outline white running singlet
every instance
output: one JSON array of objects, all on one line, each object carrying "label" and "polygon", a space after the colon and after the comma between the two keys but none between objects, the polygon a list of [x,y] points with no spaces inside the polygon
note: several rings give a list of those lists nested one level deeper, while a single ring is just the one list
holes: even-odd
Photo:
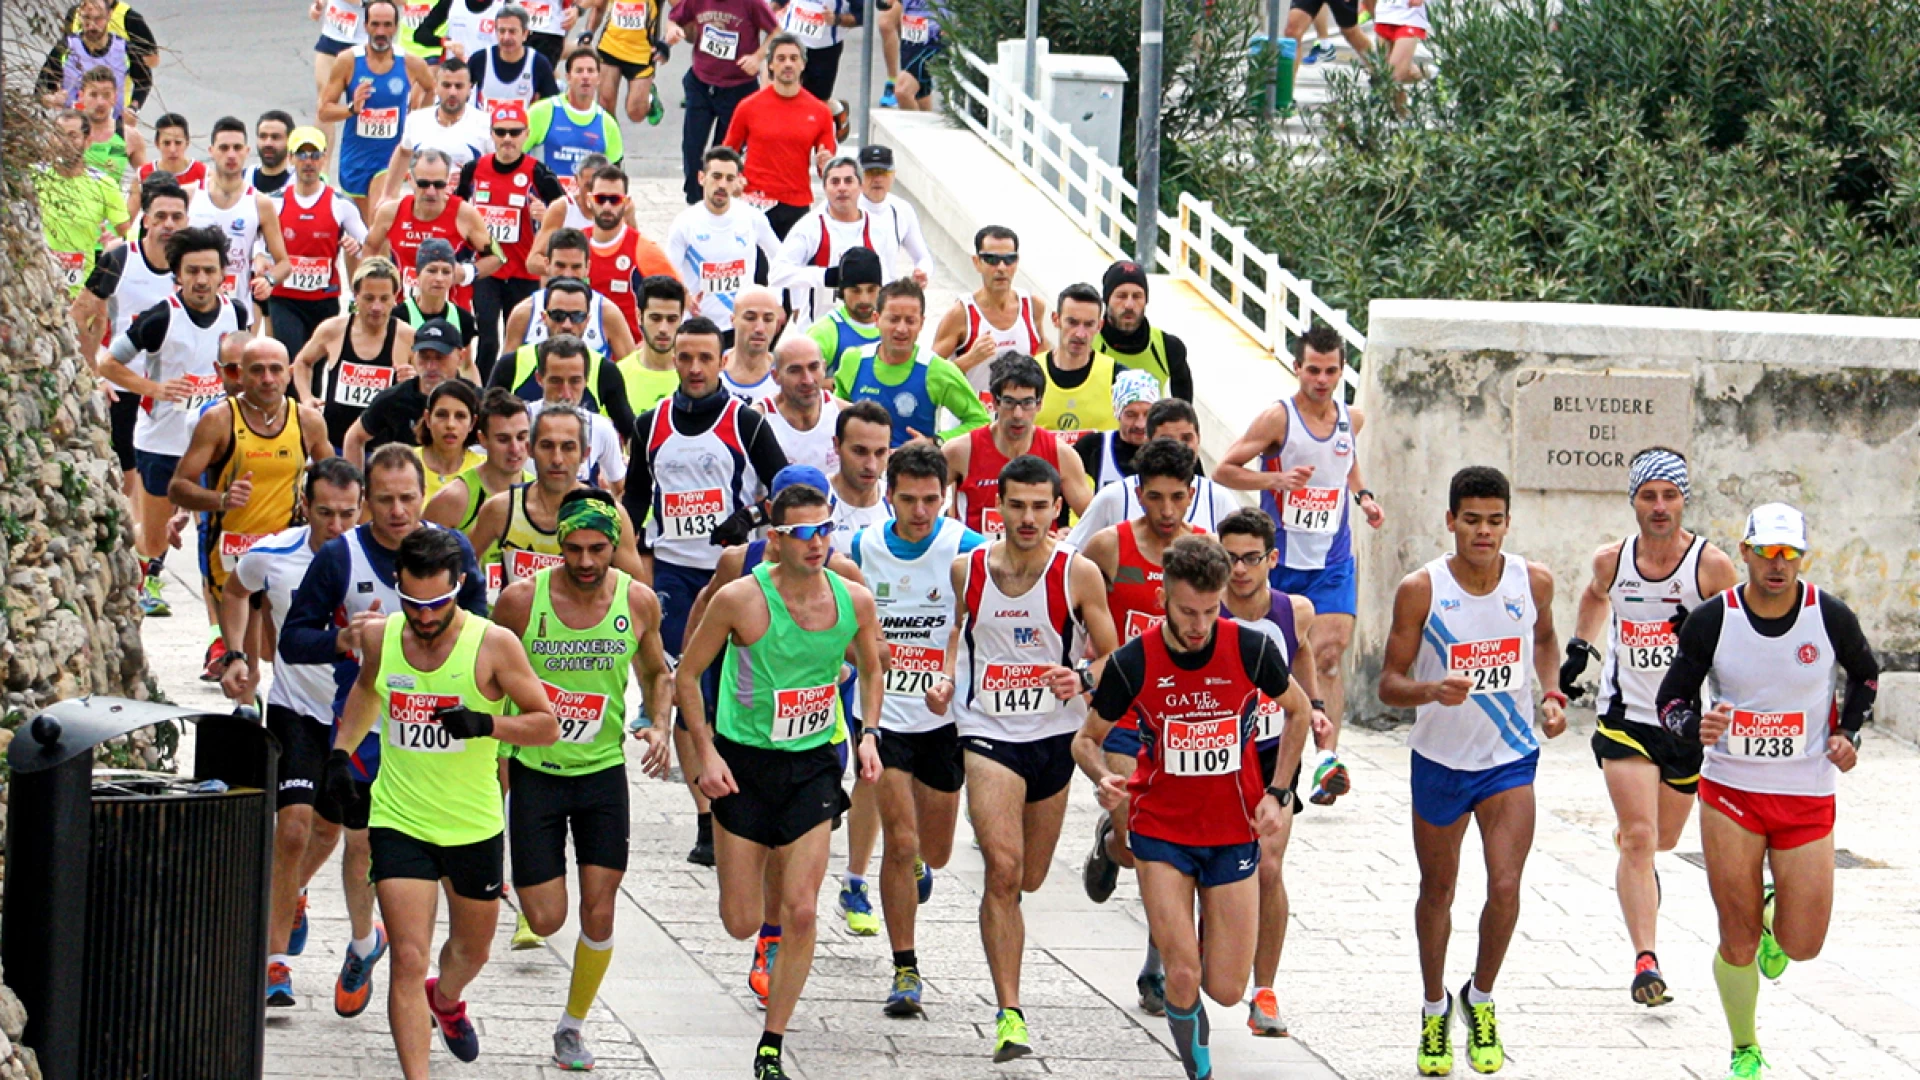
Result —
[{"label": "white running singlet", "polygon": [[1707,541],[1697,535],[1673,572],[1660,580],[1645,579],[1636,566],[1637,536],[1623,540],[1614,579],[1608,590],[1611,614],[1609,648],[1601,679],[1598,701],[1602,717],[1659,726],[1655,700],[1660,684],[1677,653],[1677,635],[1669,621],[1678,606],[1694,610],[1705,601],[1699,592],[1698,563]]},{"label": "white running singlet", "polygon": [[1261,457],[1263,471],[1285,472],[1305,464],[1314,470],[1304,487],[1291,492],[1262,492],[1262,505],[1276,523],[1280,565],[1295,570],[1319,570],[1352,560],[1348,484],[1354,457],[1354,440],[1348,406],[1336,400],[1335,428],[1325,440],[1312,434],[1292,398],[1283,401],[1288,414],[1287,436],[1278,453]]},{"label": "white running singlet", "polygon": [[1467,701],[1455,707],[1432,702],[1418,706],[1408,745],[1422,756],[1449,769],[1480,772],[1524,758],[1539,748],[1533,732],[1533,641],[1536,612],[1525,558],[1504,552],[1505,567],[1497,586],[1486,596],[1474,596],[1463,589],[1451,573],[1447,555],[1426,564],[1432,594],[1412,677],[1421,682],[1437,682],[1456,672],[1467,676],[1472,684]]},{"label": "white running singlet", "polygon": [[890,660],[879,727],[887,731],[911,733],[931,731],[954,721],[951,716],[935,716],[926,707],[925,694],[944,669],[955,607],[950,585],[951,567],[968,530],[955,518],[940,517],[922,555],[906,560],[894,553],[887,538],[892,522],[883,519],[858,532],[850,556],[869,582],[876,583],[875,601]]},{"label": "white running singlet", "polygon": [[1815,586],[1802,581],[1802,598],[1789,629],[1779,637],[1766,637],[1754,629],[1738,588],[1720,594],[1726,608],[1711,668],[1715,699],[1733,706],[1733,721],[1719,742],[1706,748],[1701,777],[1744,792],[1789,795],[1824,796],[1836,794],[1839,771],[1825,756],[1834,713],[1837,653],[1826,627]]},{"label": "white running singlet", "polygon": [[233,300],[219,300],[219,312],[209,327],[201,328],[193,320],[177,294],[168,298],[169,309],[166,336],[158,353],[147,356],[147,377],[158,384],[186,377],[191,383],[189,399],[177,402],[143,397],[132,440],[137,451],[170,456],[184,455],[190,443],[193,429],[205,407],[226,396],[218,359],[221,339],[240,328]]},{"label": "white running singlet", "polygon": [[1078,731],[1085,718],[1087,705],[1083,695],[1062,703],[1045,682],[1046,673],[1055,665],[1073,665],[1085,651],[1085,632],[1074,610],[1068,571],[1074,553],[1057,545],[1039,579],[1021,597],[1006,596],[992,580],[989,552],[1000,542],[992,542],[971,552],[965,584],[967,618],[963,625],[956,665],[953,711],[959,734],[1021,744]]},{"label": "white running singlet", "polygon": [[227,240],[226,270],[221,290],[223,296],[241,298],[251,304],[253,298],[250,289],[253,247],[260,234],[260,219],[255,189],[248,185],[230,208],[222,209],[213,202],[210,189],[202,189],[194,193],[188,214],[190,228],[216,227]]},{"label": "white running singlet", "polygon": [[[239,559],[233,575],[248,592],[266,593],[275,630],[278,634],[293,603],[293,594],[302,582],[315,553],[310,546],[310,526],[301,525],[261,539]],[[273,657],[273,677],[267,697],[268,704],[281,706],[319,723],[330,723],[336,687],[333,664],[292,664],[277,656]]]}]

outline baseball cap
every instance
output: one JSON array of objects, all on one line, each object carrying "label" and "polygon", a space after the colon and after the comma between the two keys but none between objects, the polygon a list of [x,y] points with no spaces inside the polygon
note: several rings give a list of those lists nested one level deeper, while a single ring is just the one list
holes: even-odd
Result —
[{"label": "baseball cap", "polygon": [[325,134],[316,127],[302,126],[293,130],[288,137],[288,152],[309,146],[325,153],[328,145]]},{"label": "baseball cap", "polygon": [[893,171],[895,167],[893,150],[883,145],[871,144],[861,148],[858,154],[858,163],[862,170],[880,170]]},{"label": "baseball cap", "polygon": [[512,123],[525,127],[528,123],[527,112],[522,102],[515,100],[496,102],[491,109],[490,124]]},{"label": "baseball cap", "polygon": [[447,320],[435,318],[427,321],[415,331],[413,347],[416,351],[424,350],[435,351],[445,354],[450,354],[461,347],[462,341],[459,331]]},{"label": "baseball cap", "polygon": [[774,478],[770,488],[772,496],[777,497],[783,490],[796,484],[811,487],[832,498],[832,489],[825,473],[815,466],[802,464],[791,464],[782,469]]},{"label": "baseball cap", "polygon": [[1755,508],[1748,517],[1742,543],[1753,547],[1783,545],[1803,551],[1807,550],[1806,524],[1803,514],[1792,506],[1782,503],[1769,503]]},{"label": "baseball cap", "polygon": [[883,270],[878,256],[872,249],[862,246],[854,246],[843,253],[838,266],[837,288],[844,289],[862,285],[883,285]]},{"label": "baseball cap", "polygon": [[451,244],[445,239],[438,237],[432,237],[420,242],[416,254],[416,272],[433,263],[438,262],[455,263],[455,253]]}]

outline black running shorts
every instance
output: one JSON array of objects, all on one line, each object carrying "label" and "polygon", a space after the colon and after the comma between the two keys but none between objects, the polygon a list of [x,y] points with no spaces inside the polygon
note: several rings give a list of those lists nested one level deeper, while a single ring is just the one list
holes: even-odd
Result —
[{"label": "black running shorts", "polygon": [[1662,781],[1676,791],[1690,795],[1696,792],[1705,749],[1697,740],[1690,741],[1679,738],[1663,727],[1624,720],[1601,717],[1590,742],[1598,765],[1612,759],[1643,758],[1658,766]]},{"label": "black running shorts", "polygon": [[624,872],[628,865],[630,825],[627,774],[623,763],[590,773],[570,776],[551,775],[515,759],[509,759],[508,829],[514,886],[525,889],[564,876],[567,839],[571,833],[577,863]]},{"label": "black running shorts", "polygon": [[1330,8],[1336,25],[1342,29],[1352,29],[1358,25],[1359,17],[1358,0],[1291,0],[1291,9],[1302,11],[1312,17],[1317,17],[1323,8]]},{"label": "black running shorts", "polygon": [[490,902],[501,897],[504,833],[471,844],[448,846],[432,844],[391,828],[382,827],[369,830],[372,882],[397,879],[436,881],[447,879],[455,895],[471,900]]},{"label": "black running shorts", "polygon": [[802,751],[770,750],[742,745],[715,735],[715,743],[739,790],[712,802],[713,820],[730,833],[769,848],[790,845],[819,825],[843,813],[851,804],[841,785],[843,768],[831,744]]},{"label": "black running shorts", "polygon": [[877,743],[882,768],[907,772],[917,781],[936,791],[947,793],[959,792],[964,780],[964,767],[956,726],[950,723],[926,732],[910,733],[883,730]]},{"label": "black running shorts", "polygon": [[283,705],[268,704],[265,725],[281,747],[276,810],[291,806],[312,806],[316,803],[318,782],[331,749],[333,728],[303,715]]},{"label": "black running shorts", "polygon": [[967,736],[959,739],[964,750],[996,762],[1020,776],[1026,783],[1026,802],[1030,804],[1041,802],[1056,795],[1068,785],[1076,768],[1071,752],[1072,732],[1027,742],[1006,741],[982,736]]}]

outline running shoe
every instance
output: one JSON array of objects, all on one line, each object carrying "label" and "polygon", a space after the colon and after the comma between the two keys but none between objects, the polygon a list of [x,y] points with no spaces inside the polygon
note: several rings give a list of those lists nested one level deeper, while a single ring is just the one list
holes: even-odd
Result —
[{"label": "running shoe", "polygon": [[1113,830],[1110,816],[1103,813],[1097,824],[1093,845],[1083,865],[1083,884],[1087,896],[1096,903],[1104,903],[1111,897],[1117,886],[1119,867],[1109,854],[1107,844]]},{"label": "running shoe", "polygon": [[1337,54],[1337,48],[1329,42],[1316,42],[1307,52],[1302,59],[1303,64],[1310,65],[1333,60]]},{"label": "running shoe", "polygon": [[291,956],[301,955],[307,942],[309,927],[307,915],[308,909],[308,895],[304,889],[298,896],[287,952]]},{"label": "running shoe", "polygon": [[225,656],[228,650],[222,637],[216,637],[209,645],[203,658],[203,665],[199,680],[208,683],[217,683],[221,681],[221,676],[212,673],[212,665]]},{"label": "running shoe", "polygon": [[1649,1007],[1653,1007],[1669,1003],[1671,999],[1667,992],[1667,985],[1658,967],[1658,960],[1652,952],[1642,952],[1636,960],[1636,972],[1631,985],[1631,995],[1636,1002]]},{"label": "running shoe", "polygon": [[870,937],[877,935],[880,927],[879,919],[873,912],[867,884],[862,882],[844,884],[839,894],[839,909],[843,915],[849,932],[855,936]]},{"label": "running shoe", "polygon": [[893,80],[887,80],[884,85],[883,92],[879,100],[879,106],[883,108],[897,108],[898,103],[895,91],[895,85]]},{"label": "running shoe", "polygon": [[843,143],[847,140],[851,132],[850,123],[850,113],[845,103],[837,99],[828,102],[830,114],[835,127],[836,141]]},{"label": "running shoe", "polygon": [[781,940],[779,936],[758,938],[755,955],[748,977],[748,984],[762,1009],[766,1007],[770,986],[771,970],[776,960]]},{"label": "running shoe", "polygon": [[544,938],[534,932],[523,913],[516,913],[516,927],[511,940],[511,950],[520,951],[540,948],[544,943]]},{"label": "running shoe", "polygon": [[885,1014],[892,1017],[905,1018],[925,1015],[921,1002],[923,987],[922,980],[916,968],[896,965],[892,988],[884,1007]]},{"label": "running shoe", "polygon": [[1767,1064],[1758,1045],[1750,1045],[1733,1050],[1730,1070],[1725,1080],[1754,1080],[1762,1076]]},{"label": "running shoe", "polygon": [[1139,1006],[1147,1014],[1155,1016],[1164,1016],[1166,1007],[1165,994],[1165,975],[1160,973],[1138,975],[1136,982]]},{"label": "running shoe", "polygon": [[697,840],[689,852],[686,859],[687,863],[708,867],[715,867],[715,859],[714,848],[711,840]]},{"label": "running shoe", "polygon": [[555,1030],[553,1037],[553,1063],[561,1069],[573,1071],[591,1071],[595,1065],[595,1058],[584,1042],[583,1033],[576,1029]]},{"label": "running shoe", "polygon": [[664,118],[666,112],[657,84],[650,88],[650,99],[649,110],[646,120],[649,126],[658,126]]},{"label": "running shoe", "polygon": [[934,878],[933,870],[925,864],[923,860],[916,859],[915,870],[915,876],[918,901],[922,905],[928,903],[933,892]]},{"label": "running shoe", "polygon": [[480,1048],[477,1032],[467,1016],[465,1001],[458,1002],[449,1012],[441,1012],[434,1003],[438,981],[437,976],[426,980],[425,989],[431,1014],[442,1036],[447,1049],[458,1059],[464,1062],[472,1062],[479,1056]]},{"label": "running shoe", "polygon": [[1338,797],[1350,793],[1350,778],[1347,768],[1336,758],[1330,758],[1315,770],[1313,791],[1310,796],[1311,803],[1324,806],[1332,805]]},{"label": "running shoe", "polygon": [[1484,1074],[1496,1072],[1504,1065],[1504,1049],[1500,1040],[1494,1006],[1491,1001],[1479,1004],[1473,1004],[1467,996],[1471,986],[1470,981],[1458,996],[1465,1004],[1465,1015],[1468,1037],[1469,1062],[1474,1071]]},{"label": "running shoe", "polygon": [[282,963],[274,962],[268,964],[268,981],[265,1001],[268,1008],[289,1008],[296,1004],[291,984],[291,974],[289,966]]},{"label": "running shoe", "polygon": [[1453,1001],[1449,997],[1446,1010],[1440,1015],[1428,1015],[1423,1012],[1422,1032],[1417,1051],[1417,1065],[1419,1074],[1423,1076],[1450,1076],[1453,1063],[1453,1048],[1450,1036],[1450,1026],[1453,1010]]},{"label": "running shoe", "polygon": [[1767,885],[1764,894],[1762,927],[1763,931],[1758,950],[1757,958],[1760,971],[1767,979],[1776,980],[1780,978],[1789,965],[1789,958],[1780,947],[1773,933],[1773,924],[1776,905],[1776,891],[1772,885]]},{"label": "running shoe", "polygon": [[1257,991],[1249,1007],[1248,1025],[1253,1035],[1261,1037],[1285,1037],[1290,1034],[1285,1023],[1278,1013],[1277,996],[1272,989],[1262,988]]},{"label": "running shoe", "polygon": [[995,1044],[993,1059],[994,1063],[1005,1063],[1031,1054],[1030,1038],[1023,1016],[1017,1011],[1002,1009],[997,1012]]},{"label": "running shoe", "polygon": [[367,1008],[371,998],[373,968],[388,950],[388,941],[382,926],[375,924],[376,945],[371,955],[363,958],[356,955],[350,944],[337,979],[334,996],[334,1005],[337,1015],[347,1018],[357,1016]]},{"label": "running shoe", "polygon": [[754,1074],[755,1080],[787,1080],[788,1075],[784,1072],[780,1051],[767,1047],[760,1047],[756,1055]]},{"label": "running shoe", "polygon": [[156,575],[148,575],[145,580],[140,598],[140,605],[145,617],[164,618],[172,615],[170,606],[162,595],[162,580]]}]

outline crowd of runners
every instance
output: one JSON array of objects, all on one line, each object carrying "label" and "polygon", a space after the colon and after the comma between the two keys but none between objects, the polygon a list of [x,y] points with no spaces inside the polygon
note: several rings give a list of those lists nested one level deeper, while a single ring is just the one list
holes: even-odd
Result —
[{"label": "crowd of runners", "polygon": [[[1208,365],[1147,316],[1151,282],[1131,261],[1046,297],[1016,289],[1021,238],[997,223],[972,236],[977,285],[943,313],[926,311],[933,258],[884,145],[842,154],[846,107],[831,96],[840,49],[859,7],[823,0],[580,0],[316,0],[315,109],[212,122],[206,161],[190,155],[193,120],[168,112],[138,131],[152,34],[126,4],[83,0],[43,88],[67,150],[38,174],[49,251],[71,294],[75,334],[101,381],[134,515],[147,617],[174,617],[159,585],[167,552],[196,535],[210,637],[203,677],[262,713],[282,748],[266,1007],[293,1005],[291,965],[307,944],[307,885],[339,848],[352,935],[333,992],[341,1016],[364,1012],[386,957],[388,1021],[404,1076],[427,1076],[432,1031],[463,1062],[482,1052],[464,1001],[484,969],[510,880],[518,948],[579,919],[570,986],[552,1037],[555,1065],[592,1068],[584,1021],[613,959],[614,910],[630,846],[628,760],[653,779],[679,765],[697,814],[689,861],[717,872],[720,914],[766,1022],[750,1064],[759,1080],[783,1077],[783,1039],[811,969],[834,828],[848,834],[835,913],[855,937],[885,936],[894,972],[873,1007],[904,1019],[944,1005],[928,997],[914,924],[953,853],[962,807],[986,868],[978,924],[995,997],[993,1061],[1034,1052],[1021,990],[1022,897],[1047,881],[1077,771],[1106,811],[1084,843],[1082,887],[1102,903],[1132,869],[1148,919],[1138,1007],[1165,1019],[1189,1077],[1211,1075],[1206,998],[1246,1010],[1252,1036],[1286,1036],[1277,987],[1289,915],[1283,864],[1296,813],[1368,793],[1339,754],[1358,595],[1353,534],[1393,513],[1444,519],[1451,551],[1406,576],[1395,596],[1378,700],[1412,712],[1412,830],[1419,866],[1420,1074],[1450,1073],[1457,1013],[1475,1072],[1504,1064],[1493,992],[1517,920],[1539,752],[1599,664],[1593,751],[1618,816],[1618,899],[1636,954],[1623,981],[1634,1004],[1663,1005],[1654,852],[1673,848],[1696,800],[1721,939],[1713,967],[1741,1079],[1763,1068],[1754,1019],[1759,980],[1820,952],[1832,900],[1834,794],[1874,702],[1876,664],[1851,611],[1797,575],[1811,535],[1799,510],[1774,502],[1752,510],[1734,559],[1682,524],[1694,480],[1681,453],[1647,447],[1622,479],[1638,528],[1596,551],[1562,655],[1549,570],[1505,549],[1511,493],[1497,469],[1464,468],[1438,500],[1367,489],[1356,451],[1366,417],[1345,400],[1346,344],[1326,327],[1303,336],[1290,359],[1298,391],[1264,411],[1203,476],[1194,392]],[[660,122],[656,63],[686,44],[685,208],[658,239],[636,225],[620,125]],[[880,9],[897,105],[926,104],[939,13],[911,0]],[[1469,979],[1451,993],[1446,957],[1462,841],[1471,820],[1486,852],[1487,899]],[[1298,33],[1323,6],[1295,0]],[[442,897],[448,936],[431,952]]]}]

